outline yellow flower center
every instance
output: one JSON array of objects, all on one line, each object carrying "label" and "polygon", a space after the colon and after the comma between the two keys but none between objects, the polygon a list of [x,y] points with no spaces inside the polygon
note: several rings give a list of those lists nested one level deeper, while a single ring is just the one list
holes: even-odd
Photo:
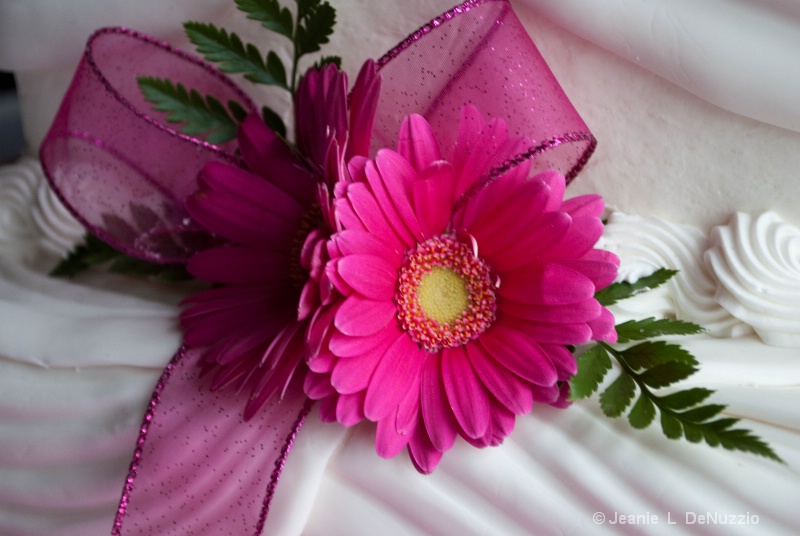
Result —
[{"label": "yellow flower center", "polygon": [[398,318],[401,326],[415,342],[429,351],[437,351],[443,348],[460,346],[477,337],[494,322],[496,315],[496,297],[490,269],[483,260],[475,256],[469,248],[451,235],[441,235],[423,242],[407,254],[400,269],[394,301],[398,311]]},{"label": "yellow flower center", "polygon": [[418,300],[423,311],[426,315],[440,323],[450,323],[456,320],[469,306],[469,294],[467,290],[465,281],[453,269],[436,266],[429,272],[422,276],[417,289]]}]

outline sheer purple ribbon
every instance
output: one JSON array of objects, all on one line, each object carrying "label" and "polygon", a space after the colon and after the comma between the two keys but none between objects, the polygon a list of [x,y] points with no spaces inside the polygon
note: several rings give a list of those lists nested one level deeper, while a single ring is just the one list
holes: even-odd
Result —
[{"label": "sheer purple ribbon", "polygon": [[[40,152],[44,169],[57,194],[88,229],[126,253],[156,262],[181,262],[208,244],[210,236],[196,227],[183,210],[183,200],[196,189],[196,175],[207,162],[216,160],[238,165],[235,141],[218,147],[175,131],[142,97],[136,79],[137,74],[167,78],[225,102],[232,99],[255,111],[253,103],[231,80],[198,59],[144,35],[125,29],[101,29],[90,38],[82,61]],[[212,392],[198,376],[197,352],[181,347],[166,368],[148,405],[111,534],[260,534],[292,443],[312,405],[296,381],[281,400],[272,400],[250,421],[242,422],[240,394],[225,390]],[[513,12],[507,0],[470,0],[453,8],[417,30],[378,61],[383,82],[370,151],[394,146],[402,118],[413,112],[426,116],[443,148],[454,145],[461,107],[472,103],[488,118],[504,118],[511,137],[524,137],[529,143],[521,150],[493,153],[484,179],[472,188],[481,188],[515,165],[531,159],[534,171],[556,168],[571,180],[585,164],[597,144]]]},{"label": "sheer purple ribbon", "polygon": [[500,118],[505,121],[510,136],[528,139],[529,144],[523,151],[496,154],[484,181],[474,185],[473,190],[480,189],[512,167],[532,158],[532,172],[556,169],[563,173],[569,183],[585,165],[596,147],[596,140],[565,94],[507,0],[471,0],[455,7],[423,26],[378,60],[383,86],[377,111],[372,143],[373,152],[382,147],[393,147],[403,118],[412,113],[422,114],[431,126],[441,147],[455,145],[461,108],[468,103],[476,106],[486,119]]},{"label": "sheer purple ribbon", "polygon": [[155,389],[145,414],[113,528],[112,535],[123,535],[123,519],[125,523],[125,533],[169,535],[202,534],[261,535],[285,460],[297,433],[311,409],[313,402],[304,395],[301,381],[295,380],[282,398],[269,401],[253,419],[243,422],[241,418],[241,401],[238,393],[232,390],[213,391],[197,378],[199,352],[182,347],[166,367]]},{"label": "sheer purple ribbon", "polygon": [[180,133],[166,123],[163,113],[154,111],[139,89],[137,76],[144,75],[170,79],[205,94],[215,95],[222,103],[235,99],[252,112],[256,106],[231,80],[197,58],[150,37],[125,28],[105,28],[90,36],[84,55],[40,151],[43,167],[55,191],[70,210],[91,232],[124,253],[158,263],[181,262],[210,243],[208,235],[194,225],[183,209],[184,199],[196,189],[196,175],[207,162],[216,160],[238,164],[235,141],[218,147]]}]

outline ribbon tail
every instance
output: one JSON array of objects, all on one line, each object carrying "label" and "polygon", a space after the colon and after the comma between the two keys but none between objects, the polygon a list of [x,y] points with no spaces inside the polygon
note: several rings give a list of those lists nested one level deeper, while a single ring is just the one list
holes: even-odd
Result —
[{"label": "ribbon tail", "polygon": [[198,360],[200,352],[184,347],[180,348],[164,371],[154,391],[144,417],[111,535],[155,534],[164,535],[203,534],[261,535],[282,469],[297,434],[312,406],[312,402],[303,394],[302,381],[294,380],[282,398],[271,400],[250,420],[243,423],[240,410],[241,398],[233,388],[214,391],[200,387]]}]

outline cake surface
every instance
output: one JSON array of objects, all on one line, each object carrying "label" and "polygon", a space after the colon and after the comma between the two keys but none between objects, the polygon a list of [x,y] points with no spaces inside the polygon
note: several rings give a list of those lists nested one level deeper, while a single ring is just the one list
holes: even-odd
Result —
[{"label": "cake surface", "polygon": [[[516,429],[501,447],[481,450],[458,444],[432,476],[419,476],[403,455],[385,461],[374,454],[373,431],[368,424],[349,429],[321,423],[314,412],[298,436],[280,483],[264,534],[542,534],[619,532],[616,517],[633,516],[648,534],[703,533],[716,530],[697,516],[737,517],[724,528],[730,534],[793,534],[800,449],[800,430],[795,409],[800,401],[800,240],[797,171],[800,140],[796,123],[771,124],[772,119],[703,92],[691,93],[645,69],[658,63],[643,54],[637,66],[583,39],[592,39],[613,50],[614,28],[588,27],[588,9],[602,13],[613,2],[553,2],[530,0],[513,5],[569,96],[601,143],[595,156],[567,193],[601,193],[613,211],[601,246],[620,254],[622,278],[635,279],[663,266],[682,271],[667,287],[619,304],[617,319],[669,315],[703,324],[709,333],[679,341],[701,361],[702,370],[689,381],[718,390],[713,399],[771,444],[788,465],[782,466],[758,457],[663,439],[656,425],[642,432],[602,416],[596,398],[577,403],[565,411],[542,406],[517,421]],[[48,278],[45,273],[83,232],[47,188],[38,162],[28,158],[0,169],[0,461],[0,534],[100,535],[109,533],[144,408],[161,370],[178,347],[177,303],[185,290],[90,274],[74,282]],[[99,24],[125,24],[164,37],[178,38],[151,5],[145,16],[109,12],[84,22],[74,55],[62,51],[48,59],[1,57],[0,68],[18,71],[27,136],[32,148],[38,144],[69,79],[57,74],[73,70],[87,35]],[[363,59],[380,55],[409,32],[451,6],[412,1],[390,18],[380,3],[363,1],[337,6],[339,27],[331,48],[345,57],[345,68],[352,74]],[[203,2],[204,15],[255,40],[263,35],[222,0]],[[763,18],[775,14],[754,1],[737,4]],[[182,21],[197,4],[185,1],[169,17]],[[16,8],[13,1],[0,6],[0,22]],[[785,37],[790,45],[800,30],[798,23]],[[624,18],[632,33],[641,19]],[[637,45],[631,40],[628,58],[635,60]],[[75,2],[75,14],[91,5]]]}]

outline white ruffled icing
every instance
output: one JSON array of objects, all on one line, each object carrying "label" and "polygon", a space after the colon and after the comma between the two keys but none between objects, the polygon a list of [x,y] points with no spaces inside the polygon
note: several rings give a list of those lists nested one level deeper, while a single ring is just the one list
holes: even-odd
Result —
[{"label": "white ruffled icing", "polygon": [[31,158],[24,158],[17,163],[0,168],[0,248],[6,258],[13,257],[22,262],[30,264],[38,264],[53,263],[71,249],[81,239],[85,232],[82,226],[72,217],[47,184],[38,160]]},{"label": "white ruffled icing", "polygon": [[697,323],[706,328],[710,334],[721,337],[739,336],[752,331],[748,326],[720,307],[715,297],[717,286],[714,275],[702,262],[704,252],[708,246],[708,238],[694,226],[676,224],[652,217],[634,216],[613,212],[598,247],[615,251],[622,260],[619,276],[620,280],[632,282],[652,273],[660,267],[679,271],[665,286],[619,303],[615,308],[615,314],[619,320],[638,318],[668,316]]},{"label": "white ruffled icing", "polygon": [[719,281],[716,296],[721,305],[734,316],[751,325],[765,343],[776,346],[800,348],[800,229],[783,221],[778,215],[771,211],[756,216],[740,213],[733,216],[728,225],[715,228],[711,236],[711,248],[706,254],[706,261],[714,271]]}]

